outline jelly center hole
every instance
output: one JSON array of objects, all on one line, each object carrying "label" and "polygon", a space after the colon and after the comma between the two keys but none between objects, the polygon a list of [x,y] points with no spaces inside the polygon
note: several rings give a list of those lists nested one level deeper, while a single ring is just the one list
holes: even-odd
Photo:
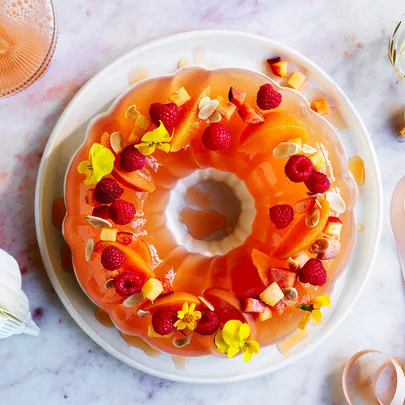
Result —
[{"label": "jelly center hole", "polygon": [[187,228],[189,234],[195,239],[209,241],[218,241],[223,239],[233,233],[238,223],[241,212],[241,203],[235,194],[234,190],[226,183],[214,180],[205,180],[189,188],[185,196],[185,206],[180,212],[179,219]]}]

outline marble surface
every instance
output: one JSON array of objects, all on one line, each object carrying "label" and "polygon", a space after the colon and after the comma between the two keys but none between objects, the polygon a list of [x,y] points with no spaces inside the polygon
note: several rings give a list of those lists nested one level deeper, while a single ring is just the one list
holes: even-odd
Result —
[{"label": "marble surface", "polygon": [[[0,403],[16,405],[28,403],[58,404],[157,404],[174,403],[192,405],[218,404],[249,405],[265,403],[272,404],[344,404],[340,381],[342,368],[346,360],[357,351],[371,347],[379,349],[398,357],[405,357],[404,333],[405,329],[404,289],[389,221],[389,202],[395,184],[404,173],[403,160],[405,145],[395,142],[395,134],[403,122],[405,83],[398,81],[387,57],[387,41],[394,24],[404,11],[398,0],[281,0],[200,0],[155,0],[145,1],[55,0],[59,17],[59,41],[54,58],[47,72],[38,82],[22,93],[0,102],[0,137],[3,155],[0,164],[0,246],[15,256],[23,270],[23,287],[29,297],[35,320],[43,331],[39,338],[20,336],[0,341]],[[384,185],[384,230],[373,272],[355,308],[332,336],[311,355],[280,372],[247,382],[218,386],[186,385],[164,381],[133,370],[107,354],[85,335],[64,309],[50,284],[40,259],[34,228],[34,187],[41,155],[53,127],[64,108],[79,88],[94,74],[123,53],[146,41],[179,32],[204,28],[220,28],[247,31],[281,41],[306,55],[330,74],[350,97],[370,131],[380,163]],[[364,393],[355,403],[374,404]]]}]

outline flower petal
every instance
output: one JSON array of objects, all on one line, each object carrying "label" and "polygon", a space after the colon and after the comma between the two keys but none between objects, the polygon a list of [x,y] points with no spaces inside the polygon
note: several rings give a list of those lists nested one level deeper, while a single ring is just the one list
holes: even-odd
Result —
[{"label": "flower petal", "polygon": [[328,295],[320,295],[322,296],[315,297],[313,300],[313,302],[314,308],[318,308],[318,309],[322,307],[330,307],[331,303],[330,298]]},{"label": "flower petal", "polygon": [[319,323],[321,321],[322,317],[322,312],[318,309],[314,309],[316,310],[312,311],[312,318],[315,322]]},{"label": "flower petal", "polygon": [[144,142],[142,142],[136,145],[135,146],[142,155],[147,156],[151,155],[154,151],[155,151],[156,147],[154,143]]},{"label": "flower petal", "polygon": [[181,320],[177,327],[177,330],[182,330],[186,328],[187,327],[187,323]]},{"label": "flower petal", "polygon": [[252,358],[253,354],[253,350],[249,349],[251,348],[247,348],[243,350],[243,358],[244,362],[249,362]]},{"label": "flower petal", "polygon": [[184,302],[182,307],[182,311],[186,314],[188,314],[189,310],[189,304],[186,302]]},{"label": "flower petal", "polygon": [[194,311],[192,315],[194,320],[198,320],[201,319],[202,315],[200,311]]},{"label": "flower petal", "polygon": [[82,174],[91,175],[92,171],[91,168],[92,166],[90,161],[89,160],[85,160],[80,162],[77,168],[78,173]]},{"label": "flower petal", "polygon": [[298,325],[299,329],[304,330],[305,330],[310,320],[311,316],[311,312],[305,312],[305,314],[303,318],[301,320]]},{"label": "flower petal", "polygon": [[158,143],[156,146],[156,148],[161,150],[165,152],[165,153],[169,153],[170,151],[170,144],[168,143]]},{"label": "flower petal", "polygon": [[222,353],[226,354],[228,351],[229,345],[224,341],[223,336],[223,332],[221,329],[215,336],[215,344],[218,350]]},{"label": "flower petal", "polygon": [[254,354],[258,354],[260,351],[260,346],[258,342],[254,340],[250,340],[245,342],[245,347],[248,347]]},{"label": "flower petal", "polygon": [[177,315],[179,319],[183,319],[185,315],[184,311],[180,310],[178,312],[177,310]]},{"label": "flower petal", "polygon": [[179,319],[174,323],[174,327],[176,327],[177,328],[180,324],[182,321],[183,320]]},{"label": "flower petal", "polygon": [[189,308],[189,313],[192,314],[195,309],[195,303],[192,303]]},{"label": "flower petal", "polygon": [[192,320],[187,322],[187,326],[189,330],[193,331],[196,327],[197,325],[195,320],[193,318]]},{"label": "flower petal", "polygon": [[166,138],[170,138],[170,135],[163,124],[161,120],[160,122],[160,126],[146,133],[142,138],[142,142],[152,142],[157,143],[164,142]]},{"label": "flower petal", "polygon": [[229,359],[235,356],[240,350],[240,349],[239,345],[231,345],[229,348],[227,354]]},{"label": "flower petal", "polygon": [[239,332],[239,338],[241,342],[245,340],[249,337],[250,333],[250,327],[247,323],[243,323],[240,327]]},{"label": "flower petal", "polygon": [[229,345],[235,344],[239,344],[240,343],[239,334],[239,330],[242,324],[242,322],[238,320],[228,320],[224,326],[223,331],[223,337],[225,341]]}]

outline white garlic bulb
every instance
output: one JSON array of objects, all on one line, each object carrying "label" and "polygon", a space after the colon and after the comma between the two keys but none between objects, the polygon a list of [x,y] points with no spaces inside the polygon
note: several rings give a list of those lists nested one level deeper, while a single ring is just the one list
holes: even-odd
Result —
[{"label": "white garlic bulb", "polygon": [[29,308],[29,303],[27,298],[21,287],[22,283],[21,274],[18,264],[14,258],[2,249],[0,249],[0,338],[5,338],[14,335],[23,333],[35,336],[39,335],[40,331],[37,325],[33,322]]}]

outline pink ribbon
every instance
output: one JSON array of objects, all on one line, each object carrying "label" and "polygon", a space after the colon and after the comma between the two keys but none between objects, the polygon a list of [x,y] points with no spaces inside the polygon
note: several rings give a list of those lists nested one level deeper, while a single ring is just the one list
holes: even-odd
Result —
[{"label": "pink ribbon", "polygon": [[[388,360],[381,366],[377,370],[372,377],[371,384],[374,396],[380,405],[404,405],[405,399],[405,375],[399,363],[394,358],[383,353],[377,350],[365,350],[355,354],[344,367],[342,378],[342,383],[343,391],[347,401],[350,405],[354,405],[354,403],[350,396],[348,388],[349,384],[349,373],[358,359],[363,356],[370,353],[378,353],[384,355]],[[377,383],[384,369],[389,365],[393,366],[396,373],[396,385],[393,398],[389,404],[382,402],[377,392]]]}]

